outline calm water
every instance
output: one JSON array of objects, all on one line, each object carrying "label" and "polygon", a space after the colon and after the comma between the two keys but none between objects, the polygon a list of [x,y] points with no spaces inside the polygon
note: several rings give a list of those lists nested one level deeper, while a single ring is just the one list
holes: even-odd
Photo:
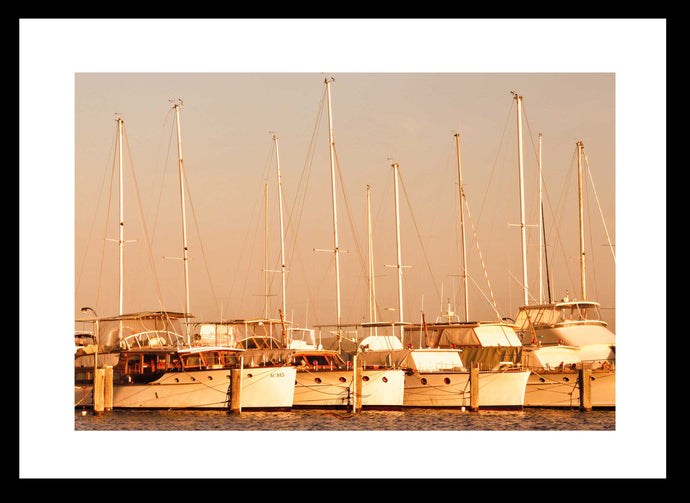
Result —
[{"label": "calm water", "polygon": [[115,410],[95,417],[90,411],[75,410],[75,431],[180,431],[185,430],[208,431],[615,431],[615,410],[595,410],[589,411],[531,408],[519,411],[487,411],[472,412],[453,409],[407,409],[399,411],[364,411],[354,414],[345,411],[335,410],[245,411],[238,414],[230,414],[224,411]]}]

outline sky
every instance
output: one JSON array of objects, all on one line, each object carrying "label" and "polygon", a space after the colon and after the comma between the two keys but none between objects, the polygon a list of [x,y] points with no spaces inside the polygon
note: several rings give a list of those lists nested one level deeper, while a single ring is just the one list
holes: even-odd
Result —
[{"label": "sky", "polygon": [[[117,314],[117,244],[117,225],[104,219],[109,200],[111,218],[117,213],[117,173],[111,186],[116,113],[125,123],[125,240],[125,311],[184,308],[182,262],[165,257],[181,257],[181,219],[170,99],[181,99],[181,137],[188,194],[187,221],[190,262],[190,311],[200,320],[261,317],[264,309],[264,186],[268,184],[270,270],[276,269],[279,238],[273,131],[278,137],[286,214],[299,200],[299,214],[286,234],[288,257],[287,315],[301,326],[335,322],[333,255],[313,250],[333,248],[327,117],[322,105],[325,78],[331,78],[333,131],[340,178],[338,199],[341,277],[342,322],[366,322],[366,186],[371,187],[377,302],[381,319],[398,315],[396,275],[387,265],[396,264],[392,162],[400,168],[400,220],[405,320],[434,319],[448,302],[460,313],[456,153],[454,133],[460,133],[463,184],[482,259],[471,231],[467,237],[468,272],[477,283],[470,296],[470,319],[493,319],[494,313],[484,298],[493,294],[501,316],[514,316],[521,301],[518,181],[514,91],[523,96],[526,211],[531,261],[536,255],[536,141],[541,132],[548,234],[554,297],[578,297],[576,188],[574,173],[575,142],[582,141],[598,201],[617,257],[614,264],[592,192],[587,193],[592,258],[588,262],[588,298],[601,302],[605,319],[629,340],[639,335],[630,313],[642,293],[661,322],[665,321],[665,23],[661,20],[23,20],[20,26],[20,314],[22,345],[34,318],[50,319],[69,332],[84,305],[104,316]],[[276,316],[280,298],[279,274],[271,273],[271,316]],[[633,346],[621,346],[621,356],[638,357]],[[536,264],[529,263],[529,286],[536,284]],[[639,227],[653,232],[654,240],[639,239]],[[46,344],[69,354],[51,335]],[[637,197],[644,192],[644,212]]]},{"label": "sky", "polygon": [[[422,310],[432,320],[445,308],[461,311],[457,149],[454,134],[460,132],[460,160],[466,199],[466,250],[471,281],[469,320],[497,319],[489,300],[493,295],[499,315],[514,317],[521,300],[521,259],[516,105],[511,90],[522,94],[525,202],[529,249],[529,278],[537,296],[538,212],[538,133],[542,132],[543,198],[549,213],[546,227],[553,297],[579,297],[576,141],[583,140],[595,191],[588,190],[588,238],[589,299],[600,301],[609,320],[615,321],[615,265],[605,232],[615,247],[615,73],[537,73],[306,73],[76,73],[75,78],[75,309],[88,305],[101,315],[117,314],[119,285],[117,241],[118,210],[118,166],[113,147],[117,112],[125,124],[123,168],[125,243],[124,313],[161,308],[182,312],[185,307],[183,262],[163,257],[182,257],[182,230],[175,125],[170,99],[181,99],[180,124],[186,187],[185,214],[189,258],[190,312],[200,320],[255,318],[265,315],[265,262],[267,242],[269,271],[279,270],[280,235],[274,134],[278,141],[284,207],[286,263],[286,316],[301,327],[336,322],[334,254],[313,251],[334,248],[325,78],[330,78],[334,143],[337,161],[337,209],[340,256],[341,318],[344,323],[368,322],[366,186],[370,186],[377,319],[399,318],[396,265],[397,258],[393,163],[398,163],[400,237],[403,272],[403,321],[418,321]],[[269,316],[276,319],[281,302],[280,274],[269,273]]]}]

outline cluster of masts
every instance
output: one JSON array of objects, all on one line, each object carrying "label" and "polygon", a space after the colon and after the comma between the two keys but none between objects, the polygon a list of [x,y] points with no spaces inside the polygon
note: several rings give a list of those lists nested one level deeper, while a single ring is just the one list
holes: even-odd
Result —
[{"label": "cluster of masts", "polygon": [[[333,134],[330,84],[334,79],[325,78],[327,99],[333,230],[333,248],[328,250],[314,250],[334,253],[335,275],[336,336],[340,340],[342,323],[341,312],[340,268],[339,255],[347,252],[339,247],[336,195],[335,148]],[[522,96],[511,91],[517,104],[517,132],[520,198],[520,220],[522,263],[522,285],[524,306],[529,304],[529,291],[527,269],[527,250],[524,193],[524,177],[522,135]],[[184,182],[185,178],[179,112],[183,103],[181,99],[170,100],[175,113],[177,140],[179,187],[181,206],[182,238],[185,291],[185,314],[190,312],[187,228],[185,210]],[[123,316],[124,280],[124,240],[122,145],[124,123],[120,114],[116,114],[118,132],[119,178],[120,193],[119,198],[119,314]],[[458,186],[460,201],[460,226],[461,236],[462,282],[464,293],[464,322],[469,320],[468,282],[464,208],[465,196],[463,186],[460,147],[460,134],[456,132],[454,136],[456,141]],[[275,131],[270,131],[274,143],[280,215],[280,230],[281,320],[286,312],[286,269],[285,258],[282,184],[277,136]],[[398,188],[399,166],[397,162],[393,162],[396,232],[397,264],[386,266],[397,269],[398,302],[399,322],[401,333],[404,316],[402,277],[406,266],[402,265]],[[582,175],[583,141],[577,141],[580,255],[581,299],[587,301],[586,284],[583,209],[583,179]],[[370,187],[367,185],[367,205],[369,261],[369,318],[371,323],[377,323],[376,317],[370,206]],[[540,132],[538,161],[539,177],[539,227],[543,224],[541,138]],[[539,302],[543,303],[542,288],[542,262],[540,253],[539,268]],[[543,249],[543,233],[539,231],[540,249]],[[266,272],[270,272],[266,263]]]}]

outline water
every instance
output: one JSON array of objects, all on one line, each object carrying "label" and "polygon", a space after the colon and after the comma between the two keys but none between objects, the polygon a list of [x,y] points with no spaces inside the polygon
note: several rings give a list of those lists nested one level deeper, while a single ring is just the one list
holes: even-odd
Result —
[{"label": "water", "polygon": [[615,410],[593,410],[529,408],[506,411],[483,410],[472,412],[455,409],[415,409],[390,411],[364,410],[355,414],[342,410],[244,411],[236,415],[219,410],[116,410],[96,416],[90,411],[75,410],[75,431],[82,431],[615,431]]}]

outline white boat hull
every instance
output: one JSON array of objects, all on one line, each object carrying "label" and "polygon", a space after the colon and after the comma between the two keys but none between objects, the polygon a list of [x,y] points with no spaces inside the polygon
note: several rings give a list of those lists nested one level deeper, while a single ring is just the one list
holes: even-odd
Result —
[{"label": "white boat hull", "polygon": [[[354,405],[354,371],[345,369],[339,370],[321,370],[317,371],[303,370],[297,370],[293,406],[298,407],[348,407]],[[403,406],[404,380],[404,374],[402,370],[390,369],[365,369],[362,373],[362,400],[361,404],[363,408],[376,408],[399,407]]]},{"label": "white boat hull", "polygon": [[[467,407],[471,406],[470,385],[470,375],[469,371],[457,372],[420,372],[416,371],[405,376],[404,406],[415,407]],[[524,403],[526,387],[530,371],[479,371],[479,379],[478,408],[522,408]]]},{"label": "white boat hull", "polygon": [[[230,369],[212,369],[182,372],[168,372],[152,383],[113,384],[113,408],[164,408],[181,409],[185,408],[216,409],[225,409],[229,406]],[[293,404],[296,368],[292,367],[266,367],[264,368],[246,368],[242,370],[240,408],[247,409],[291,408]],[[93,406],[92,386],[85,387],[75,386],[75,405]]]},{"label": "white boat hull", "polygon": [[[580,394],[578,382],[578,373],[574,371],[535,371],[530,374],[525,393],[525,407],[580,407]],[[615,407],[615,370],[608,370],[598,369],[591,372],[591,407]]]}]

